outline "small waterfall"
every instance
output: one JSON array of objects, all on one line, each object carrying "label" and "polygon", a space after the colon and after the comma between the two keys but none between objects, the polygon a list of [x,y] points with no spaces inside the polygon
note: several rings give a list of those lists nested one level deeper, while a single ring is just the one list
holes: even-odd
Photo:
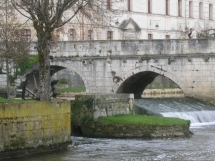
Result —
[{"label": "small waterfall", "polygon": [[158,99],[160,98],[152,99],[139,99],[135,100],[135,106],[140,108],[146,111],[148,111],[149,114],[154,115],[161,115],[165,117],[174,117],[192,121],[191,122],[191,126],[208,125],[215,124],[215,106],[199,100],[191,98],[185,98],[187,97],[183,98],[164,98]]},{"label": "small waterfall", "polygon": [[208,125],[211,124],[215,124],[215,111],[195,111],[191,112],[174,112],[160,113],[165,117],[174,117],[183,119],[188,120],[192,121],[191,122],[191,126],[205,125],[208,124]]}]

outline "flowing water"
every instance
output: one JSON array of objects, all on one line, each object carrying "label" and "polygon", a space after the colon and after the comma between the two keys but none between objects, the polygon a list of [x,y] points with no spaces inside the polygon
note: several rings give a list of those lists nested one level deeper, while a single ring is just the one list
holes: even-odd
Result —
[{"label": "flowing water", "polygon": [[139,99],[135,100],[135,105],[150,112],[151,114],[160,115],[161,115],[165,117],[175,117],[184,119],[192,121],[191,122],[191,126],[208,125],[215,124],[215,106],[205,102],[196,99],[183,97],[181,98],[169,98],[143,99]]},{"label": "flowing water", "polygon": [[180,117],[185,116],[186,120],[192,116],[194,120],[190,129],[194,133],[191,137],[187,138],[152,139],[105,139],[95,138],[73,137],[74,147],[63,152],[54,153],[45,155],[18,159],[12,159],[15,161],[215,161],[215,125],[213,125],[215,108],[211,105],[197,100],[185,98],[178,99],[142,100],[135,100],[136,104],[146,107],[155,112],[164,115],[172,117],[175,116]]}]

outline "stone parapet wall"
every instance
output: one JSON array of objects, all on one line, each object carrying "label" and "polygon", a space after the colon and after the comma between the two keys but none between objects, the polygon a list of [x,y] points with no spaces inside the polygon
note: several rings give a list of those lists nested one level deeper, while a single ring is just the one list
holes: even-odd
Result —
[{"label": "stone parapet wall", "polygon": [[[213,39],[172,39],[170,40],[164,39],[160,40],[120,40],[104,41],[100,40],[96,41],[97,40],[91,41],[62,41],[53,46],[51,50],[51,55],[55,57],[63,57],[61,56],[70,57],[102,56],[125,55],[123,56],[130,55],[142,55],[147,54],[151,55],[162,54],[169,54],[173,55],[182,54],[205,53],[209,53],[213,52],[215,48]],[[33,47],[37,45],[32,42],[32,53],[36,53],[36,49]]]},{"label": "stone parapet wall", "polygon": [[32,102],[30,103],[1,103],[0,106],[0,159],[3,157],[7,157],[5,153],[10,154],[13,152],[13,156],[9,157],[15,157],[16,155],[20,156],[20,150],[23,149],[24,153],[30,149],[28,155],[31,154],[32,148],[36,150],[38,154],[37,148],[45,147],[49,146],[58,145],[69,143],[71,142],[71,110],[69,102],[59,102],[61,103],[53,102]]}]

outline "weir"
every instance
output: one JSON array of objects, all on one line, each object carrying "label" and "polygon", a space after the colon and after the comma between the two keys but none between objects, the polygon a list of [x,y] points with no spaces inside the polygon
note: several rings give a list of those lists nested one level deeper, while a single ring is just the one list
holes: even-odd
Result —
[{"label": "weir", "polygon": [[134,104],[137,108],[138,107],[147,114],[152,115],[157,115],[167,117],[174,117],[192,121],[191,122],[191,126],[207,125],[214,124],[215,124],[215,106],[211,104],[192,98],[182,97],[184,98],[170,98],[142,99],[135,99]]}]

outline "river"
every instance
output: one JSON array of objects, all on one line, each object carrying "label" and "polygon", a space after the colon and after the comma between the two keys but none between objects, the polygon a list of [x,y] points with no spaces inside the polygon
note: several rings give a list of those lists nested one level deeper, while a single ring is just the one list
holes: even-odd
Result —
[{"label": "river", "polygon": [[[207,124],[203,123],[193,124],[190,129],[194,134],[188,138],[180,138],[158,139],[107,139],[95,138],[75,137],[71,137],[74,143],[74,147],[67,150],[63,152],[59,152],[55,153],[37,156],[24,158],[8,160],[9,161],[63,161],[215,161],[215,124],[213,124],[213,120],[208,120],[212,122],[210,122]],[[179,99],[173,101],[167,101],[170,103],[165,104],[165,110],[171,103],[176,103],[181,109],[180,101],[187,106],[192,102]],[[196,104],[195,109],[199,111],[199,107],[196,107],[197,105],[202,106],[207,106],[203,108],[212,111],[214,107],[206,104],[202,105],[202,102],[194,101]],[[160,100],[159,104],[156,100],[156,103],[162,107],[162,102],[165,100]],[[165,113],[165,111],[161,110],[160,113]],[[188,113],[194,109],[190,108]],[[206,113],[202,113],[198,115],[203,115]]]}]

